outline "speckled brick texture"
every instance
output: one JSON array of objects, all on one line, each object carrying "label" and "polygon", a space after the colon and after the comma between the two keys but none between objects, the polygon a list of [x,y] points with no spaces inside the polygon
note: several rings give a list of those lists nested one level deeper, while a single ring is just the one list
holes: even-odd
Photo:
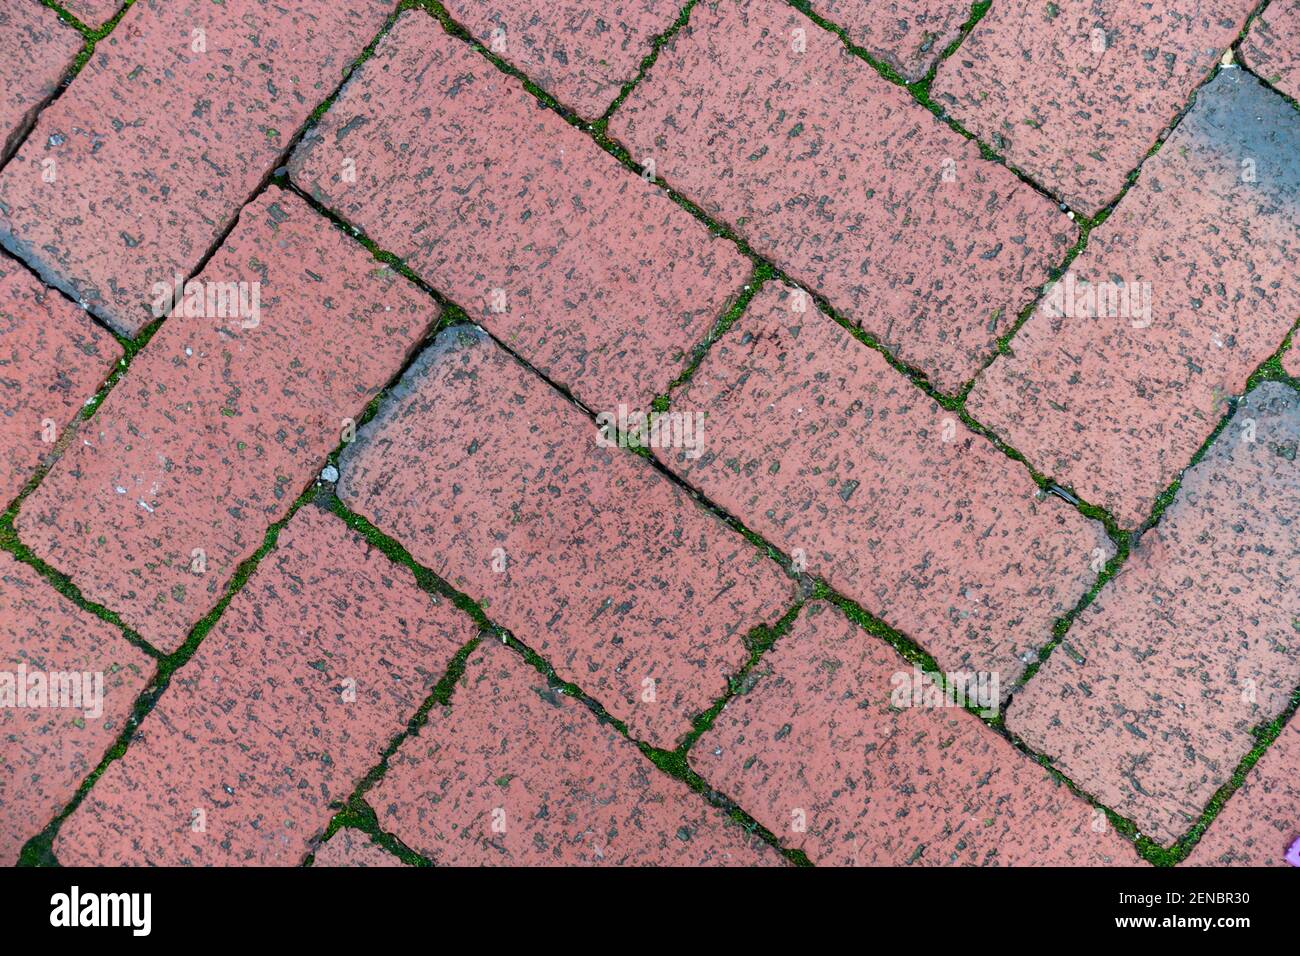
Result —
[{"label": "speckled brick texture", "polygon": [[240,562],[257,550],[269,525],[283,517],[340,441],[345,420],[358,418],[371,398],[396,374],[439,313],[431,298],[386,268],[291,193],[271,188],[242,211],[238,225],[198,278],[202,283],[258,283],[257,309],[251,284],[235,317],[207,315],[208,298],[187,299],[181,313],[171,315],[23,507],[16,522],[19,536],[50,564],[69,575],[86,596],[114,609],[149,642],[169,652],[181,645],[191,627],[219,601]]},{"label": "speckled brick texture", "polygon": [[652,52],[654,40],[676,21],[682,5],[678,0],[606,0],[598,4],[573,0],[448,0],[443,4],[451,16],[492,52],[510,62],[558,100],[589,121],[601,118],[625,84],[637,76],[641,60]]},{"label": "speckled brick texture", "polygon": [[678,866],[781,865],[781,856],[677,780],[664,775],[629,742],[580,703],[553,688],[518,656],[492,640],[476,648],[447,708],[436,708],[418,735],[408,739],[390,761],[390,770],[369,797],[381,827],[439,865],[535,865]]},{"label": "speckled brick texture", "polygon": [[1203,459],[1184,475],[1180,490],[1159,524],[1144,535],[1123,568],[1076,621],[1062,644],[1010,705],[1006,725],[1090,793],[1167,845],[1187,831],[1254,744],[1252,729],[1277,717],[1300,682],[1300,645],[1295,624],[1300,618],[1300,535],[1300,500],[1296,458],[1300,440],[1300,393],[1281,383],[1264,383],[1248,395]]},{"label": "speckled brick texture", "polygon": [[1126,179],[1186,105],[1194,90],[1210,73],[1223,52],[1236,40],[1258,0],[1168,0],[1159,4],[1120,0],[1001,0],[993,5],[953,56],[942,62],[930,93],[963,126],[1080,213],[1091,217],[1121,192]]},{"label": "speckled brick texture", "polygon": [[324,0],[229,0],[218,7],[205,0],[140,0],[131,7],[62,96],[42,112],[33,131],[0,176],[0,243],[32,265],[47,282],[67,291],[120,331],[132,336],[150,322],[155,283],[174,283],[176,274],[190,275],[276,164],[297,129],[343,79],[342,70],[359,55],[392,10],[389,0],[366,0],[345,4]]},{"label": "speckled brick texture", "polygon": [[275,551],[270,553],[140,727],[126,754],[110,765],[80,807],[63,824],[53,850],[63,865],[299,865],[334,813],[426,699],[458,648],[472,639],[477,628],[465,614],[419,589],[411,573],[369,546],[336,517],[307,505],[285,526]]},{"label": "speckled brick texture", "polygon": [[729,703],[690,754],[691,766],[712,785],[745,808],[787,846],[803,850],[815,864],[839,866],[966,865],[1135,865],[1141,861],[1101,814],[961,708],[926,707],[893,701],[914,670],[891,647],[864,633],[829,604],[814,601],[762,662],[752,688]]},{"label": "speckled brick texture", "polygon": [[111,335],[94,324],[81,310],[52,290],[46,288],[17,264],[0,259],[0,507],[5,506],[18,494],[39,466],[48,460],[67,427],[73,422],[86,401],[93,397],[123,353]]},{"label": "speckled brick texture", "polygon": [[0,550],[0,839],[0,865],[14,865],[25,842],[39,833],[67,803],[123,731],[137,697],[154,672],[153,662],[142,652],[129,644],[117,629],[73,605],[30,568]]},{"label": "speckled brick texture", "polygon": [[1288,850],[1300,840],[1300,720],[1293,718],[1250,772],[1241,788],[1232,796],[1186,860],[1188,866],[1295,866],[1287,861]]},{"label": "speckled brick texture", "polygon": [[923,78],[947,48],[960,37],[962,27],[971,15],[972,4],[965,0],[821,0],[815,0],[811,7],[828,21],[845,29],[850,41],[895,70],[909,83]]},{"label": "speckled brick texture", "polygon": [[101,26],[113,17],[124,4],[126,0],[65,0],[60,5],[87,26],[93,29]]},{"label": "speckled brick texture", "polygon": [[349,828],[339,830],[314,853],[313,867],[400,867],[404,864],[399,858],[378,846],[365,834]]},{"label": "speckled brick texture", "polygon": [[673,410],[707,412],[704,451],[697,459],[669,449],[659,457],[711,500],[817,575],[923,645],[945,668],[999,671],[1004,690],[1050,638],[1054,621],[1072,608],[1097,578],[1094,569],[1114,552],[1101,524],[1086,520],[1059,498],[1043,496],[1026,471],[913,386],[879,355],[809,304],[794,291],[774,283],[764,287],[743,316],[710,351],[685,390],[673,398]]},{"label": "speckled brick texture", "polygon": [[0,12],[0,161],[9,156],[41,107],[52,96],[82,45],[82,36],[70,26],[63,23],[55,12],[34,0],[9,0]]},{"label": "speckled brick texture", "polygon": [[991,356],[994,346],[1075,240],[1078,229],[1050,203],[1005,168],[980,158],[978,147],[946,126],[801,13],[773,0],[729,0],[712,7],[701,3],[614,117],[609,130],[641,162],[654,160],[656,173],[711,215],[733,227],[755,249],[875,337],[900,359],[926,373],[944,392],[957,392]]},{"label": "speckled brick texture", "polygon": [[633,736],[672,750],[696,716],[719,698],[748,655],[743,638],[756,625],[774,623],[795,600],[795,585],[771,561],[629,450],[597,446],[598,430],[590,419],[471,325],[446,329],[419,358],[386,404],[343,455],[338,493],[343,502],[404,544],[418,561],[485,606],[487,613],[628,725]]},{"label": "speckled brick texture", "polygon": [[[1012,355],[1000,356],[977,381],[967,406],[972,417],[998,432],[1032,464],[1091,503],[1108,509],[1123,527],[1133,528],[1147,518],[1158,495],[1174,480],[1227,412],[1226,398],[1241,393],[1251,372],[1279,348],[1300,313],[1300,165],[1300,124],[1292,107],[1246,72],[1225,70],[1200,93],[1196,104],[1109,219],[1091,234],[1088,246],[1065,277],[1075,285],[1050,294],[1011,342]],[[1100,309],[1089,303],[1105,290]]]},{"label": "speckled brick texture", "polygon": [[555,113],[540,107],[524,88],[420,11],[406,12],[291,159],[293,180],[402,259],[541,371],[593,409],[644,408],[681,372],[687,352],[703,338],[750,275],[750,264],[725,240],[717,238],[658,189],[631,174]]},{"label": "speckled brick texture", "polygon": [[1282,358],[1282,368],[1292,377],[1300,380],[1300,341],[1293,342],[1291,349],[1289,348]]},{"label": "speckled brick texture", "polygon": [[1300,4],[1292,0],[1278,0],[1268,5],[1252,25],[1240,49],[1242,60],[1252,71],[1291,97],[1300,99]]}]

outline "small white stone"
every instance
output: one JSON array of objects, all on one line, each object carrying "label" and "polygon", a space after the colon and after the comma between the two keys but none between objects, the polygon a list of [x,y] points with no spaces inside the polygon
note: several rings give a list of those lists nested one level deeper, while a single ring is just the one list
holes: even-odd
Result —
[{"label": "small white stone", "polygon": [[337,468],[331,465],[327,465],[320,474],[320,480],[329,483],[337,482],[339,475]]}]

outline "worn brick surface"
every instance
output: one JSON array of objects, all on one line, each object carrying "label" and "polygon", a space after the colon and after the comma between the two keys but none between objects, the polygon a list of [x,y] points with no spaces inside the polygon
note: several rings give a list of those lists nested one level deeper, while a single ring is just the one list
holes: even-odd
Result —
[{"label": "worn brick surface", "polygon": [[[506,75],[419,10],[406,13],[299,149],[290,164],[294,180],[395,253],[533,364],[594,409],[645,408],[681,370],[685,352],[701,340],[750,273],[749,262],[655,188],[633,175]],[[356,182],[343,178],[350,159]]]},{"label": "worn brick surface", "polygon": [[961,28],[971,14],[971,4],[962,0],[817,0],[811,6],[827,20],[845,29],[851,42],[893,67],[909,82],[922,79],[950,44],[960,37]]},{"label": "worn brick surface", "polygon": [[[130,645],[115,628],[75,606],[32,570],[0,550],[0,866],[14,864],[24,843],[39,832],[63,808],[121,733],[137,697],[155,669],[148,656]],[[54,706],[35,705],[38,688],[30,679],[37,674],[48,691],[51,672],[90,674],[89,682],[79,682],[82,707]],[[19,706],[17,683],[25,677],[24,706]],[[60,704],[76,704],[76,696],[59,697]],[[96,673],[102,697],[95,703]]]},{"label": "worn brick surface", "polygon": [[1145,534],[1121,571],[1078,618],[1061,645],[1010,706],[1007,725],[1035,749],[1045,753],[1080,786],[1166,844],[1184,834],[1255,742],[1251,730],[1280,714],[1300,680],[1300,588],[1300,478],[1295,461],[1300,440],[1300,395],[1283,383],[1265,383],[1249,394],[1202,461],[1184,475],[1180,490],[1158,526]]},{"label": "worn brick surface", "polygon": [[192,864],[297,865],[332,815],[332,806],[347,798],[427,696],[460,646],[472,639],[477,628],[467,616],[419,589],[411,573],[369,546],[336,517],[308,505],[282,530],[277,549],[269,554],[140,727],[126,754],[110,765],[80,807],[62,826],[54,853],[64,865]]},{"label": "worn brick surface", "polygon": [[[206,282],[260,282],[260,315],[226,319],[175,314],[169,318],[19,512],[18,535],[90,597],[112,608],[156,646],[171,651],[182,643],[190,627],[219,600],[238,564],[261,545],[266,527],[282,517],[339,441],[343,419],[357,417],[435,320],[438,309],[423,292],[379,264],[293,194],[272,188],[243,210],[239,223],[199,278]],[[192,562],[194,548],[207,553],[201,574]]]},{"label": "worn brick surface", "polygon": [[82,37],[76,30],[60,21],[54,11],[33,0],[10,0],[0,12],[0,159],[6,158],[38,110],[54,92],[82,45]]},{"label": "worn brick surface", "polygon": [[1291,97],[1300,97],[1300,3],[1279,1],[1269,5],[1253,23],[1241,47],[1242,60],[1253,71]]},{"label": "worn brick surface", "polygon": [[[639,162],[652,158],[662,179],[742,234],[751,246],[880,340],[902,360],[924,371],[945,391],[956,392],[991,355],[995,341],[1028,303],[1078,232],[1046,199],[1002,167],[980,158],[977,146],[951,130],[801,13],[773,0],[727,1],[714,8],[702,4],[661,54],[646,78],[614,115],[610,132],[627,145]],[[805,30],[806,51],[794,52],[795,30]]]},{"label": "worn brick surface", "polygon": [[126,0],[66,0],[60,5],[80,20],[84,24],[92,28],[97,28],[107,22],[123,5]]},{"label": "worn brick surface", "polygon": [[977,381],[967,407],[975,419],[994,429],[1041,471],[1070,486],[1087,501],[1108,508],[1122,525],[1133,528],[1147,517],[1157,496],[1173,481],[1224,416],[1226,396],[1241,393],[1251,372],[1279,347],[1300,313],[1300,168],[1293,159],[1300,150],[1300,122],[1295,111],[1245,71],[1225,70],[1200,93],[1196,104],[1109,219],[1090,235],[1088,247],[1070,268],[1076,284],[1124,283],[1131,302],[1149,289],[1149,319],[1140,309],[1106,308],[1089,317],[1086,304],[1070,306],[1065,294],[1049,296],[1010,343],[1014,355],[999,357]]},{"label": "worn brick surface", "polygon": [[1293,718],[1251,771],[1240,789],[1231,797],[1189,856],[1187,866],[1277,866],[1298,865],[1287,861],[1288,850],[1300,840],[1300,721]]},{"label": "worn brick surface", "polygon": [[407,740],[390,761],[390,769],[369,797],[383,828],[440,865],[780,865],[780,855],[728,819],[680,782],[662,773],[614,728],[600,722],[583,704],[549,687],[546,680],[513,652],[493,641],[485,641],[472,655],[448,708],[435,709],[418,735]]},{"label": "worn brick surface", "polygon": [[1099,523],[1086,520],[1059,498],[1042,496],[1026,470],[966,427],[833,321],[813,308],[799,314],[791,291],[773,283],[761,291],[748,310],[707,355],[686,389],[673,399],[673,410],[707,410],[705,452],[694,461],[671,449],[659,456],[714,502],[837,588],[926,647],[945,668],[999,671],[1004,690],[1023,668],[1022,657],[1048,641],[1054,620],[1074,606],[1095,579],[1093,561],[1114,551]]},{"label": "worn brick surface", "polygon": [[403,543],[419,561],[486,606],[487,613],[625,722],[636,736],[670,750],[690,727],[690,720],[725,692],[727,679],[747,657],[743,639],[752,626],[774,622],[794,600],[795,585],[768,559],[628,450],[597,446],[597,429],[585,415],[470,325],[448,329],[419,358],[390,399],[344,454],[339,494],[344,502]]},{"label": "worn brick surface", "polygon": [[891,648],[860,630],[829,604],[817,601],[803,610],[793,629],[762,659],[753,687],[727,704],[715,723],[690,751],[690,763],[710,784],[741,805],[788,846],[804,850],[814,863],[825,865],[1135,865],[1139,859],[1098,812],[963,709],[890,704],[912,667]]},{"label": "worn brick surface", "polygon": [[[141,0],[131,7],[62,96],[42,112],[34,129],[0,178],[0,242],[34,266],[49,283],[69,291],[120,331],[133,335],[149,321],[154,285],[191,273],[275,164],[295,131],[342,80],[342,72],[380,28],[393,5],[386,0],[342,4],[328,0],[230,0],[219,6],[203,0]],[[47,160],[54,160],[55,182],[43,181]]]},{"label": "worn brick surface", "polygon": [[82,311],[55,292],[45,288],[17,264],[0,259],[0,502],[7,506],[54,447],[46,438],[57,438],[75,418],[86,400],[93,396],[122,355],[122,349],[110,335],[95,325]]},{"label": "worn brick surface", "polygon": [[651,52],[654,39],[676,21],[682,5],[675,0],[609,0],[597,5],[571,0],[449,0],[444,5],[450,14],[491,50],[511,63],[552,95],[590,121],[603,115],[625,83],[636,77],[642,59]]},{"label": "worn brick surface", "polygon": [[376,844],[364,833],[347,827],[339,830],[315,852],[313,866],[318,867],[402,867],[402,861]]},{"label": "worn brick surface", "polygon": [[1130,171],[1136,168],[1242,29],[1257,0],[1169,0],[1161,5],[1120,0],[1010,0],[994,4],[955,53],[940,65],[931,94],[958,122],[1076,210],[1090,217],[1118,195]]},{"label": "worn brick surface", "polygon": [[1294,378],[1300,379],[1300,338],[1298,338],[1283,356],[1282,361],[1283,369]]}]

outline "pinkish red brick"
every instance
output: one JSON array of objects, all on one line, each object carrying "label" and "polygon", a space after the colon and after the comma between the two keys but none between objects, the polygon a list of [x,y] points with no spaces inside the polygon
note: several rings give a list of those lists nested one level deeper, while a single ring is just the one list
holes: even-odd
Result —
[{"label": "pinkish red brick", "polygon": [[[43,559],[69,575],[85,595],[116,610],[152,644],[170,652],[183,642],[191,626],[218,602],[238,565],[261,545],[267,527],[284,516],[339,441],[344,420],[358,418],[371,398],[395,375],[438,314],[427,295],[385,268],[291,193],[272,188],[243,210],[239,223],[198,278],[203,283],[260,283],[260,307],[254,316],[251,284],[244,317],[219,318],[177,313],[168,318],[72,445],[23,504],[17,522],[18,533]],[[195,549],[205,552],[199,567]]]},{"label": "pinkish red brick", "polygon": [[1007,726],[1085,790],[1163,843],[1172,843],[1193,824],[1254,743],[1251,729],[1278,716],[1300,681],[1300,654],[1296,639],[1300,608],[1295,582],[1300,576],[1300,499],[1297,495],[1297,449],[1300,444],[1300,395],[1286,384],[1262,384],[1242,401],[1234,417],[1200,462],[1184,474],[1180,490],[1159,524],[1145,534],[1122,569],[1075,622],[1062,644],[1010,705]]},{"label": "pinkish red brick", "polygon": [[1241,47],[1242,60],[1251,70],[1293,98],[1300,98],[1300,3],[1279,1],[1269,5],[1253,23]]},{"label": "pinkish red brick", "polygon": [[1300,839],[1300,721],[1293,718],[1248,774],[1241,788],[1231,797],[1188,857],[1188,866],[1288,866],[1287,853]]},{"label": "pinkish red brick", "polygon": [[658,189],[630,173],[557,114],[541,107],[519,84],[419,10],[405,13],[290,160],[294,180],[394,253],[537,368],[595,410],[647,406],[680,373],[686,352],[702,339],[750,274],[750,265],[729,242],[715,237]]},{"label": "pinkish red brick", "polygon": [[1096,579],[1096,565],[1114,552],[1101,524],[1087,520],[1060,498],[1043,496],[1028,473],[891,368],[885,360],[812,306],[800,314],[798,295],[774,283],[762,289],[745,314],[709,352],[686,388],[673,399],[673,411],[706,412],[704,454],[693,460],[676,451],[659,451],[660,458],[712,501],[836,588],[925,646],[944,668],[998,671],[1005,691],[1051,635],[1053,622],[1075,605]]},{"label": "pinkish red brick", "polygon": [[[136,700],[155,669],[147,655],[130,645],[115,628],[72,604],[30,568],[0,550],[0,741],[0,865],[14,865],[25,842],[39,833],[66,804],[122,732]],[[85,675],[59,702],[84,706],[50,706],[51,673]],[[45,695],[37,704],[36,692]]]},{"label": "pinkish red brick", "polygon": [[[1122,526],[1135,527],[1148,517],[1155,499],[1174,480],[1224,416],[1226,397],[1241,393],[1252,371],[1278,349],[1300,312],[1300,168],[1293,159],[1300,150],[1300,125],[1292,108],[1247,73],[1227,69],[1200,92],[1196,104],[1109,219],[1090,235],[1088,246],[1065,277],[1076,286],[1073,306],[1064,282],[1040,306],[1011,342],[1012,355],[999,357],[977,381],[967,407],[973,417],[998,432],[1038,469],[1073,489],[1088,502],[1108,508]],[[1127,295],[1092,318],[1084,292],[1107,283],[1122,284]]]},{"label": "pinkish red brick", "polygon": [[612,118],[611,129],[639,161],[653,160],[662,179],[742,234],[752,247],[870,333],[905,362],[923,371],[945,392],[957,392],[993,354],[995,342],[1027,304],[1078,234],[1076,227],[1046,199],[1001,166],[981,159],[976,144],[963,138],[845,49],[840,39],[784,4],[770,0],[746,0],[694,7],[689,24],[663,49],[652,70]]},{"label": "pinkish red brick", "polygon": [[1284,354],[1282,358],[1282,366],[1284,371],[1293,378],[1300,379],[1300,336],[1295,336],[1292,345]]},{"label": "pinkish red brick", "polygon": [[817,0],[812,8],[827,20],[846,29],[850,41],[895,69],[910,83],[922,79],[946,49],[960,37],[962,27],[971,15],[971,3],[966,0],[875,0],[867,4],[860,0]]},{"label": "pinkish red brick", "polygon": [[55,12],[34,0],[10,0],[0,12],[0,161],[8,156],[45,102],[52,96],[82,45],[82,37],[76,30],[61,21]]},{"label": "pinkish red brick", "polygon": [[803,610],[794,627],[761,659],[754,687],[728,703],[712,727],[690,751],[690,763],[706,781],[740,805],[787,846],[803,850],[814,863],[824,865],[1138,865],[1138,857],[1100,813],[961,707],[914,706],[910,683],[917,672],[889,646],[863,632],[827,603],[815,602]]},{"label": "pinkish red brick", "polygon": [[92,398],[123,353],[110,334],[97,327],[80,309],[40,283],[13,262],[0,261],[0,407],[0,506],[11,501],[49,454],[65,428],[73,422],[86,401]]},{"label": "pinkish red brick", "polygon": [[446,0],[445,9],[489,49],[515,66],[558,100],[589,121],[600,118],[619,93],[623,85],[637,76],[641,60],[651,53],[654,39],[675,23],[682,5],[676,0],[608,0],[598,5],[571,0]]},{"label": "pinkish red brick", "polygon": [[346,5],[328,0],[228,0],[218,7],[207,0],[138,0],[104,40],[64,94],[42,112],[33,131],[0,177],[0,243],[30,263],[48,283],[68,291],[118,330],[132,336],[150,322],[155,283],[173,283],[175,274],[190,275],[278,161],[296,130],[342,80],[342,71],[359,55],[392,10],[391,0],[364,0]]},{"label": "pinkish red brick", "polygon": [[114,16],[123,5],[126,0],[65,0],[60,5],[70,13],[77,17],[83,24],[93,29],[101,26]]},{"label": "pinkish red brick", "polygon": [[405,545],[417,560],[484,605],[490,618],[516,636],[628,725],[633,735],[670,750],[691,727],[691,720],[725,693],[727,680],[748,657],[743,638],[754,625],[774,622],[795,601],[795,585],[767,558],[629,450],[597,446],[598,432],[586,415],[470,325],[447,329],[420,357],[377,414],[343,455],[338,494],[348,505]]},{"label": "pinkish red brick", "polygon": [[400,867],[404,864],[400,859],[377,845],[364,833],[347,827],[339,830],[314,853],[313,867]]},{"label": "pinkish red brick", "polygon": [[419,735],[408,739],[390,761],[389,770],[369,797],[382,827],[438,865],[589,865],[628,866],[781,865],[783,859],[759,838],[742,830],[683,784],[660,771],[611,726],[602,723],[583,704],[548,686],[547,681],[514,653],[492,640],[475,649],[448,708],[435,708]]},{"label": "pinkish red brick", "polygon": [[297,513],[189,662],[177,671],[123,756],[109,765],[79,808],[62,825],[54,850],[63,865],[299,865],[312,842],[428,696],[458,648],[473,638],[477,629],[469,617],[420,589],[411,573],[369,546],[339,519],[309,504]]},{"label": "pinkish red brick", "polygon": [[1117,0],[1008,0],[994,4],[957,51],[940,65],[931,94],[959,123],[1080,213],[1091,217],[1119,194],[1130,171],[1136,169],[1242,29],[1258,0],[1172,0],[1159,4]]}]

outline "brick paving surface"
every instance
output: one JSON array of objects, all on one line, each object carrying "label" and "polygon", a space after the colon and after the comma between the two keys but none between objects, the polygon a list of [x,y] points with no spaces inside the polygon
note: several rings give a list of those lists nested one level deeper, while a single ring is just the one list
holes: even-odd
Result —
[{"label": "brick paving surface", "polygon": [[782,857],[680,783],[664,776],[627,740],[601,722],[579,702],[553,690],[542,676],[497,642],[487,641],[472,654],[449,708],[435,712],[419,735],[408,740],[391,761],[390,770],[371,798],[381,826],[440,865],[780,865]]},{"label": "brick paving surface", "polygon": [[16,863],[21,849],[72,798],[80,784],[122,732],[137,697],[155,669],[145,653],[130,645],[114,627],[92,616],[52,589],[33,569],[14,560],[8,553],[0,554],[0,708],[0,865]]},{"label": "brick paving surface", "polygon": [[331,805],[345,800],[427,696],[458,647],[473,637],[475,628],[446,601],[435,604],[407,572],[397,568],[333,516],[308,505],[282,531],[278,549],[264,561],[213,632],[140,728],[125,758],[113,763],[62,829],[54,851],[62,864],[298,864],[308,851],[309,841],[330,822]]},{"label": "brick paving surface", "polygon": [[7,0],[0,18],[0,864],[393,867],[444,865],[1300,866],[1296,773],[1300,765],[1300,479],[1300,118],[1295,3],[1224,0],[960,3],[950,0],[555,1],[136,0],[65,0],[74,24],[37,0]]},{"label": "brick paving surface", "polygon": [[45,287],[17,264],[0,259],[0,386],[5,398],[0,414],[0,500],[8,504],[52,451],[85,402],[93,397],[124,352],[115,340],[74,305]]},{"label": "brick paving surface", "polygon": [[1300,496],[1296,495],[1296,459],[1300,441],[1300,394],[1282,383],[1266,383],[1249,394],[1203,460],[1185,474],[1178,494],[1158,527],[1145,534],[1128,563],[1083,614],[1061,647],[1010,707],[1007,725],[1091,793],[1167,844],[1186,831],[1252,746],[1252,729],[1277,717],[1300,682],[1295,583],[1300,573]]},{"label": "brick paving surface", "polygon": [[1044,198],[1005,169],[981,158],[977,147],[941,123],[802,14],[774,0],[748,0],[701,7],[613,118],[610,131],[643,163],[653,159],[658,176],[734,228],[753,246],[937,383],[942,390],[955,393],[991,355],[994,345],[1075,239],[1076,228]]},{"label": "brick paving surface", "polygon": [[1300,314],[1300,170],[1294,161],[1300,142],[1296,111],[1243,70],[1225,71],[1200,92],[1196,106],[1146,167],[1139,182],[1089,240],[1088,248],[1011,342],[1012,355],[999,357],[977,382],[969,406],[972,415],[1001,434],[1039,469],[1072,487],[1084,499],[1111,510],[1123,526],[1134,527],[1148,517],[1155,499],[1177,476],[1226,413],[1226,398],[1241,393],[1251,372],[1277,349]]},{"label": "brick paving surface", "polygon": [[1253,23],[1241,48],[1244,63],[1254,72],[1291,97],[1300,97],[1300,4],[1289,2],[1275,2],[1270,4]]},{"label": "brick paving surface", "polygon": [[1122,0],[1008,0],[994,4],[955,55],[942,64],[932,90],[935,99],[963,125],[1082,214],[1092,215],[1120,194],[1125,181],[1240,32],[1256,3],[1252,0],[1169,0],[1159,5]]},{"label": "brick paving surface", "polygon": [[55,13],[34,0],[11,0],[0,13],[0,159],[7,156],[46,100],[52,96],[82,45],[82,37],[72,28],[61,22]]}]

